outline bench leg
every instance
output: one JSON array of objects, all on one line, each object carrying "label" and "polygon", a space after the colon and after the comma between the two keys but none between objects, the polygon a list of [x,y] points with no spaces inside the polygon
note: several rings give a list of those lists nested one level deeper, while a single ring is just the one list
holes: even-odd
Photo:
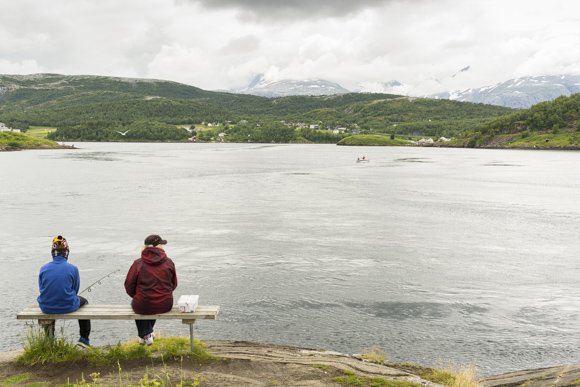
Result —
[{"label": "bench leg", "polygon": [[193,328],[193,324],[194,324],[196,320],[182,320],[183,325],[184,324],[188,324],[189,325],[190,335],[190,347],[192,353],[194,349],[194,343]]},{"label": "bench leg", "polygon": [[194,349],[193,326],[193,324],[189,324],[190,334],[190,347],[192,353]]},{"label": "bench leg", "polygon": [[45,333],[50,339],[54,339],[55,337],[55,320],[38,320],[39,325],[40,325],[44,328]]}]

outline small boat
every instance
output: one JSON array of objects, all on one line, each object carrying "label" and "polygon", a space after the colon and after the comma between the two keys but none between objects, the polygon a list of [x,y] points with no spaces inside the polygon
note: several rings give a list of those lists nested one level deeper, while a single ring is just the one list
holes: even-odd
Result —
[{"label": "small boat", "polygon": [[357,163],[365,162],[369,162],[369,159],[364,158],[362,159],[358,158],[357,161]]}]

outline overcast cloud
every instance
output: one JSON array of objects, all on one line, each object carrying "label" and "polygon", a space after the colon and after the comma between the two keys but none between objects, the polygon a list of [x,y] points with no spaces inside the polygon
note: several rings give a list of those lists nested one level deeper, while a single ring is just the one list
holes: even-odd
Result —
[{"label": "overcast cloud", "polygon": [[183,0],[198,4],[211,9],[235,9],[242,21],[248,18],[253,22],[274,22],[283,23],[289,20],[310,19],[323,19],[339,17],[345,17],[363,10],[372,8],[387,4],[393,0],[360,0],[356,1],[350,0],[319,1],[309,0],[287,0],[283,1],[261,0]]},{"label": "overcast cloud", "polygon": [[[517,77],[539,75],[580,74],[580,3],[576,0],[554,0],[550,2],[531,0],[421,0],[405,1],[383,0],[148,0],[0,0],[0,74],[52,73],[104,75],[164,79],[180,82],[210,90],[245,87],[257,74],[266,74],[269,79],[303,79],[320,78],[335,82],[350,90],[356,90],[358,83],[397,80],[404,83],[419,84],[429,93],[440,89],[461,89],[489,85]],[[457,73],[469,65],[469,71]]]}]

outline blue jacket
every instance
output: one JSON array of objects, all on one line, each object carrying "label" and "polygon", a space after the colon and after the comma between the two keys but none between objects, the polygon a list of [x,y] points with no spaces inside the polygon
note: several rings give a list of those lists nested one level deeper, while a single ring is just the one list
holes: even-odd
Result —
[{"label": "blue jacket", "polygon": [[43,313],[54,314],[60,314],[69,313],[77,310],[80,306],[80,301],[77,295],[79,290],[80,280],[79,271],[77,267],[69,263],[66,258],[59,256],[55,256],[52,261],[42,266],[39,275],[39,285],[40,295],[36,298]]}]

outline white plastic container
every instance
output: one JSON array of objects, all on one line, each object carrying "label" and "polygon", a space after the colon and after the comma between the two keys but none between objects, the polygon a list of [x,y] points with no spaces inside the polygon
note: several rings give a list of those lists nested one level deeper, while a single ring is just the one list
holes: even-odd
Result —
[{"label": "white plastic container", "polygon": [[181,313],[191,313],[195,312],[196,308],[197,308],[198,304],[199,295],[183,295],[179,298],[178,303],[179,309]]}]

